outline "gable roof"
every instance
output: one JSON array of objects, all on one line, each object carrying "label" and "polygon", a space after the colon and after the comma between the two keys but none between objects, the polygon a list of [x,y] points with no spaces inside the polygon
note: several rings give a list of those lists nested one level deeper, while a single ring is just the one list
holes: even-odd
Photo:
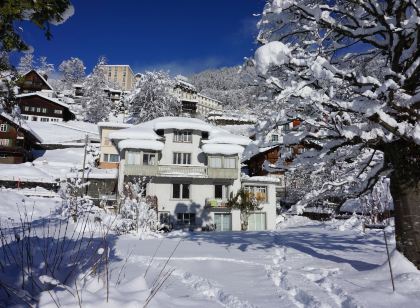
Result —
[{"label": "gable roof", "polygon": [[11,123],[16,126],[19,127],[32,137],[35,141],[40,143],[42,142],[42,138],[28,126],[25,120],[16,118],[4,112],[1,112],[0,114],[0,118],[3,118],[10,123]]},{"label": "gable roof", "polygon": [[41,79],[49,88],[51,90],[53,90],[53,88],[41,74],[36,71],[36,70],[33,69],[29,71],[26,73],[22,75],[25,76],[30,73],[33,72],[35,72]]},{"label": "gable roof", "polygon": [[69,109],[69,106],[66,104],[57,99],[52,98],[45,95],[40,92],[31,92],[33,93],[28,93],[16,95],[16,98],[23,98],[33,96],[37,96],[45,99],[56,104]]}]

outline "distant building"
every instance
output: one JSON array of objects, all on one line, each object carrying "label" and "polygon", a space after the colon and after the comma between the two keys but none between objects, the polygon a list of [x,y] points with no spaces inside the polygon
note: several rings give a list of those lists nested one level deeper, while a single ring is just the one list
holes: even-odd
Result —
[{"label": "distant building", "polygon": [[20,81],[18,82],[19,88],[19,92],[22,93],[28,93],[42,91],[53,91],[53,89],[51,85],[47,82],[48,76],[46,75],[42,75],[35,70],[32,70],[25,74],[24,74]]},{"label": "distant building", "polygon": [[25,162],[32,159],[31,150],[36,144],[41,142],[41,138],[24,123],[19,123],[19,120],[13,118],[8,114],[4,113],[0,113],[0,164],[16,164]]},{"label": "distant building", "polygon": [[59,122],[73,120],[75,119],[75,114],[71,112],[68,105],[64,103],[57,99],[50,97],[45,94],[41,92],[35,93],[21,94],[16,96],[16,101],[20,108],[21,112],[22,118],[29,121],[52,122]]},{"label": "distant building", "polygon": [[105,69],[105,79],[120,86],[123,91],[132,91],[135,85],[136,78],[134,73],[129,65],[104,65]]},{"label": "distant building", "polygon": [[182,112],[191,116],[194,117],[198,115],[205,117],[211,112],[219,112],[223,111],[222,102],[212,98],[204,95],[200,93],[196,90],[195,86],[181,79],[177,79],[177,82],[173,91],[176,96],[181,100],[182,104]]}]

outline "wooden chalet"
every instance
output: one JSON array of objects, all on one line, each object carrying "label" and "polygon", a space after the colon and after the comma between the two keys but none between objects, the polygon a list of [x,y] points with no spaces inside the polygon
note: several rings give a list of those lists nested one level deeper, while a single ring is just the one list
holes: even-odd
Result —
[{"label": "wooden chalet", "polygon": [[4,113],[0,113],[0,164],[17,164],[32,160],[31,150],[39,143],[41,143],[41,138],[35,133],[24,123],[20,123],[19,120],[15,119],[8,114]]},{"label": "wooden chalet", "polygon": [[71,112],[68,105],[62,102],[57,99],[49,97],[39,92],[36,93],[32,93],[22,94],[16,96],[16,100],[20,108],[22,116],[25,120],[33,121],[48,122],[57,122],[73,120],[75,119],[75,114]]},{"label": "wooden chalet", "polygon": [[23,76],[19,82],[19,92],[22,93],[28,93],[40,91],[53,91],[53,89],[51,85],[47,82],[48,77],[46,75],[44,76],[39,73],[35,70],[32,70],[27,73],[23,75]]}]

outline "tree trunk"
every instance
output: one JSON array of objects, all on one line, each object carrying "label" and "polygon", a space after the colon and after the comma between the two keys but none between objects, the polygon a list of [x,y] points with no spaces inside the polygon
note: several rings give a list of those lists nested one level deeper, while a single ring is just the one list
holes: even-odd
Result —
[{"label": "tree trunk", "polygon": [[420,269],[420,185],[408,185],[400,184],[396,176],[391,177],[391,193],[394,199],[395,215],[395,221],[396,243],[397,249],[401,252],[414,264]]},{"label": "tree trunk", "polygon": [[400,139],[401,140],[385,145],[385,163],[393,169],[391,177],[391,193],[394,202],[395,214],[396,241],[397,249],[401,252],[414,264],[420,269],[420,146]]}]

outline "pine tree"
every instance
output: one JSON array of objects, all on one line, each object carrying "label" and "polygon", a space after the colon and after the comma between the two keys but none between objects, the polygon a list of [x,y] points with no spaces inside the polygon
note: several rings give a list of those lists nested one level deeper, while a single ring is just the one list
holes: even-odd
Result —
[{"label": "pine tree", "polygon": [[87,77],[84,86],[85,90],[84,91],[84,105],[85,113],[84,117],[85,121],[95,123],[107,120],[109,116],[112,109],[112,102],[105,90],[109,89],[109,84],[106,80],[105,76],[106,72],[104,66],[107,62],[105,57],[100,57],[97,64],[94,68],[92,73]]}]

